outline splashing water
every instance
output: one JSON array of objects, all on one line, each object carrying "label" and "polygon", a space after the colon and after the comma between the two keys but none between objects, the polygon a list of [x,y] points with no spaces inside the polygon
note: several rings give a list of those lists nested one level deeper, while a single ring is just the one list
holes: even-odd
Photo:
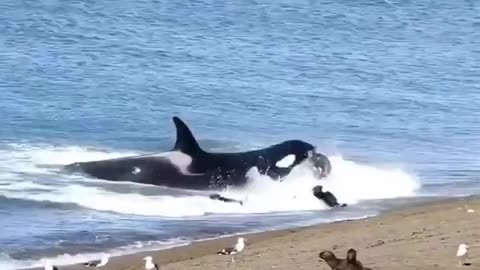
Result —
[{"label": "splashing water", "polygon": [[[70,228],[65,236],[52,236],[48,234],[49,226],[57,226],[56,219],[63,217],[53,214],[51,224],[42,220],[42,212],[34,216],[25,211],[16,213],[16,209],[21,209],[14,200],[32,205],[47,205],[49,210],[58,208],[58,214],[64,206],[68,206],[69,212],[84,210],[114,215],[105,217],[103,222],[113,224],[108,228],[127,227],[127,232],[130,222],[144,222],[142,233],[152,233],[149,224],[160,224],[168,220],[201,229],[198,221],[212,222],[214,230],[224,231],[223,226],[230,229],[239,221],[252,215],[273,216],[279,214],[284,217],[283,222],[273,219],[266,227],[275,229],[278,223],[293,222],[298,218],[297,214],[307,211],[324,211],[328,215],[327,206],[312,195],[312,188],[317,185],[323,185],[325,189],[335,194],[340,202],[353,205],[365,200],[372,200],[414,196],[420,186],[415,176],[397,168],[382,168],[370,165],[359,164],[345,159],[338,155],[329,157],[332,163],[333,170],[329,177],[320,180],[314,176],[309,164],[298,165],[289,175],[280,181],[272,181],[268,176],[260,175],[254,167],[247,173],[248,183],[242,187],[227,188],[221,192],[222,196],[243,200],[245,204],[227,203],[209,199],[210,192],[183,190],[124,182],[112,182],[74,175],[67,174],[59,169],[62,165],[77,161],[85,161],[106,159],[143,154],[135,151],[121,151],[99,150],[76,146],[59,147],[48,145],[11,144],[0,150],[0,199],[7,200],[12,210],[9,214],[22,220],[22,212],[27,214],[26,224],[42,223],[43,229],[34,225],[39,234],[57,241],[65,241],[75,246],[78,240],[75,235],[84,228],[77,224],[83,221],[93,222],[89,225],[101,230],[94,235],[102,233],[101,226],[88,214],[84,214],[74,227]],[[0,259],[0,268],[5,269],[18,269],[22,267],[42,266],[46,257],[53,259],[57,265],[67,264],[96,258],[99,252],[106,249],[99,247],[98,252],[90,253],[67,254],[41,256],[42,259],[15,259],[6,254]],[[167,243],[171,246],[187,243],[194,238],[195,233],[180,241],[171,236],[169,230],[161,227],[163,235],[156,241],[141,241],[136,245],[131,245],[131,240],[124,240],[118,250],[119,243],[108,247],[112,250],[123,254],[162,247]],[[111,231],[107,234],[118,240],[124,233]],[[182,225],[176,225],[175,234],[183,238]],[[349,219],[372,213],[362,212],[349,215]],[[320,221],[343,219],[342,214]],[[219,237],[218,233],[204,235],[202,238]],[[248,228],[240,227],[229,232],[236,233]],[[17,239],[24,237],[20,230]],[[222,226],[217,222],[220,217],[223,221]],[[49,248],[52,244],[47,242],[45,247]],[[185,224],[189,219],[191,225]],[[126,221],[118,220],[124,217]],[[158,228],[153,230],[158,234]],[[71,218],[76,218],[75,213]]]},{"label": "splashing water", "polygon": [[[244,201],[244,205],[234,204],[227,204],[209,199],[206,192],[186,192],[180,195],[172,189],[129,183],[117,183],[64,174],[48,167],[42,167],[37,165],[66,164],[75,161],[95,160],[139,154],[140,153],[122,152],[108,153],[77,147],[55,148],[29,148],[23,145],[13,145],[14,151],[0,151],[0,157],[3,166],[0,180],[3,184],[0,188],[0,195],[8,198],[59,203],[75,204],[82,207],[96,210],[138,215],[175,217],[204,215],[208,213],[261,213],[326,209],[327,207],[312,195],[312,188],[316,185],[323,185],[325,189],[332,192],[343,203],[354,204],[364,200],[397,198],[415,195],[415,191],[420,187],[415,177],[399,169],[390,169],[358,164],[352,161],[345,160],[340,156],[330,157],[334,169],[329,177],[318,180],[306,164],[299,165],[286,177],[281,181],[272,181],[268,176],[260,175],[255,167],[249,171],[247,184],[243,187],[227,189],[221,194]],[[115,185],[130,187],[119,190],[114,189]],[[38,175],[43,175],[42,180],[38,180]],[[145,190],[155,190],[146,194]]]}]

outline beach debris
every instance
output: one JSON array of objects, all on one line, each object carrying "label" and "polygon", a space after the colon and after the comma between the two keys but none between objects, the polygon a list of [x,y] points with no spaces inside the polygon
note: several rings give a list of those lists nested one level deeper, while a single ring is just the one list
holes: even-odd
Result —
[{"label": "beach debris", "polygon": [[159,268],[157,264],[152,262],[154,261],[153,260],[151,256],[148,256],[143,259],[144,261],[145,259],[145,269],[147,270],[151,270],[156,269],[154,270],[159,270]]},{"label": "beach debris", "polygon": [[325,261],[329,266],[333,270],[373,270],[370,268],[363,267],[362,263],[356,259],[357,254],[356,249],[350,248],[347,252],[347,258],[345,259],[338,258],[332,251],[327,250],[319,253],[319,257]]},{"label": "beach debris", "polygon": [[59,270],[59,268],[53,265],[51,261],[50,260],[46,260],[44,268],[46,270]]},{"label": "beach debris", "polygon": [[427,231],[427,230],[426,228],[422,228],[422,230],[420,231],[413,231],[410,236],[413,238],[416,237],[421,234]]},{"label": "beach debris", "polygon": [[[229,247],[225,248],[218,252],[217,253],[217,254],[222,255],[233,255],[238,253],[242,251],[245,247],[246,238],[240,237],[237,239],[237,243],[233,247]],[[234,256],[232,256],[232,262],[234,262]]]},{"label": "beach debris", "polygon": [[386,241],[381,240],[377,240],[377,242],[368,246],[367,248],[371,248],[380,246],[386,243],[384,242]]},{"label": "beach debris", "polygon": [[473,213],[476,211],[472,209],[468,209],[467,212],[469,213]]},{"label": "beach debris", "polygon": [[412,232],[410,236],[413,238],[417,237],[420,233],[421,235],[421,232]]},{"label": "beach debris", "polygon": [[94,267],[96,268],[104,266],[108,263],[110,256],[109,254],[104,254],[101,259],[102,260],[95,260],[84,263],[83,264],[84,266],[89,267]]},{"label": "beach debris", "polygon": [[456,255],[458,262],[458,266],[471,265],[465,261],[468,259],[468,252],[469,246],[466,244],[463,243],[459,245]]}]

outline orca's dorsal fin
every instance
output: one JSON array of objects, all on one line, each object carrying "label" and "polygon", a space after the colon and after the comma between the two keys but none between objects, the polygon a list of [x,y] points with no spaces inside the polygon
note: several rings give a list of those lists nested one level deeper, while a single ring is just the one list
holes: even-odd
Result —
[{"label": "orca's dorsal fin", "polygon": [[188,127],[181,119],[175,116],[173,117],[173,121],[176,127],[176,141],[173,150],[177,150],[182,152],[186,154],[197,154],[203,152],[199,145],[197,141]]}]

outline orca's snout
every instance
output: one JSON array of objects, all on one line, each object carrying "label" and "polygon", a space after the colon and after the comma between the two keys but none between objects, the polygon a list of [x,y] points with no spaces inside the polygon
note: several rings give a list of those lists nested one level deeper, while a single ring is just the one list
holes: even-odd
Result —
[{"label": "orca's snout", "polygon": [[319,174],[321,178],[326,177],[331,173],[332,168],[330,160],[324,155],[319,153],[314,152],[311,158],[313,164],[315,168],[319,168],[323,171]]}]

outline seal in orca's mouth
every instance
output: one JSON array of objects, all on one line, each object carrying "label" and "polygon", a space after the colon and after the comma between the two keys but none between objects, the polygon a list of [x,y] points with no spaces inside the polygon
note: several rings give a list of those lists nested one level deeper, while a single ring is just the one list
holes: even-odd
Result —
[{"label": "seal in orca's mouth", "polygon": [[318,177],[320,178],[327,177],[331,172],[332,168],[330,160],[324,155],[317,152],[315,147],[314,149],[309,152],[309,157],[311,161],[313,164],[314,168],[319,169],[321,169],[321,172],[318,171]]}]

